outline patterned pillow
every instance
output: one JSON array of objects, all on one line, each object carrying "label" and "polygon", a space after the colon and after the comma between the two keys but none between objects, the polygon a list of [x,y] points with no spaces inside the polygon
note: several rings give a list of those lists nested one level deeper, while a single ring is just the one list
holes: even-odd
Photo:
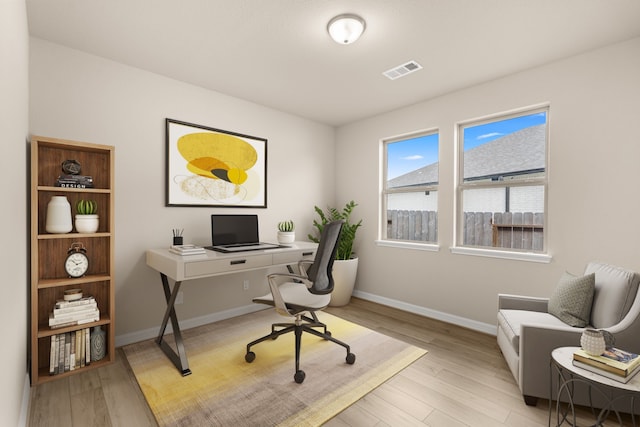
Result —
[{"label": "patterned pillow", "polygon": [[565,272],[552,294],[549,300],[548,307],[548,312],[561,320],[571,326],[578,327],[586,327],[589,323],[591,310],[595,286],[595,275],[594,273],[579,277],[573,275],[569,273]]}]

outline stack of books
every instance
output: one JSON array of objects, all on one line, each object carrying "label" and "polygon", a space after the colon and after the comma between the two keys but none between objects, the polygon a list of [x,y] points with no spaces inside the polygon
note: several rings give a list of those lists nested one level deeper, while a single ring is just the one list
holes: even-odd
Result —
[{"label": "stack of books", "polygon": [[70,301],[66,300],[61,300],[57,301],[52,312],[49,316],[49,325],[52,329],[89,323],[100,319],[100,313],[95,300],[92,296],[82,298]]},{"label": "stack of books", "polygon": [[170,252],[183,256],[202,255],[206,255],[206,250],[202,247],[191,244],[187,244],[183,245],[171,245],[169,249]]},{"label": "stack of books", "polygon": [[55,185],[56,187],[73,188],[93,188],[93,181],[92,176],[76,175],[60,175],[57,179]]},{"label": "stack of books", "polygon": [[91,363],[90,348],[90,328],[60,334],[52,335],[51,340],[49,374],[55,375],[81,368],[87,366]]},{"label": "stack of books", "polygon": [[612,347],[609,347],[601,356],[594,356],[587,353],[581,349],[575,351],[573,357],[573,365],[604,376],[623,383],[630,381],[640,370],[640,355]]}]

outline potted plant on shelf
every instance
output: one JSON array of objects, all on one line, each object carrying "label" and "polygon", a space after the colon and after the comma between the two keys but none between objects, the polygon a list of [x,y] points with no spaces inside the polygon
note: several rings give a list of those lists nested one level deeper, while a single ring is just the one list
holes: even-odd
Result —
[{"label": "potted plant on shelf", "polygon": [[97,232],[99,225],[99,217],[97,214],[97,202],[93,200],[86,200],[80,199],[76,204],[75,226],[77,233],[93,233]]},{"label": "potted plant on shelf", "polygon": [[337,220],[345,220],[339,239],[337,251],[333,266],[334,289],[331,295],[330,306],[341,306],[349,303],[354,288],[357,273],[358,259],[353,250],[353,246],[357,230],[362,225],[362,219],[352,224],[351,217],[353,209],[358,205],[352,200],[341,210],[329,206],[325,212],[317,206],[313,207],[321,220],[314,220],[313,225],[317,230],[317,237],[309,233],[308,238],[314,242],[319,243],[319,237],[325,225],[330,222]]},{"label": "potted plant on shelf", "polygon": [[279,244],[292,244],[295,240],[295,224],[293,220],[283,221],[278,223],[278,230],[277,239]]}]

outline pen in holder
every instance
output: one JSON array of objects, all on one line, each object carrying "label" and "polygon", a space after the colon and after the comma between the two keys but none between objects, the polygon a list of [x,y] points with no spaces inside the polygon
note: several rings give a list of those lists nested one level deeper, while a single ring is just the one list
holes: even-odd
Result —
[{"label": "pen in holder", "polygon": [[173,229],[173,245],[183,245],[183,238],[182,233],[183,235],[183,229]]}]

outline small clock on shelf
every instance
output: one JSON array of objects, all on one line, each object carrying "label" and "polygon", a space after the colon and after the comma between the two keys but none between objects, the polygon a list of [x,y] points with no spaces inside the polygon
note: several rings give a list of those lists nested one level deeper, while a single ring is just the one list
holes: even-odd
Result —
[{"label": "small clock on shelf", "polygon": [[73,278],[82,277],[88,271],[89,265],[89,260],[87,256],[87,252],[82,243],[77,242],[72,244],[67,254],[64,265],[65,270],[68,275]]}]

